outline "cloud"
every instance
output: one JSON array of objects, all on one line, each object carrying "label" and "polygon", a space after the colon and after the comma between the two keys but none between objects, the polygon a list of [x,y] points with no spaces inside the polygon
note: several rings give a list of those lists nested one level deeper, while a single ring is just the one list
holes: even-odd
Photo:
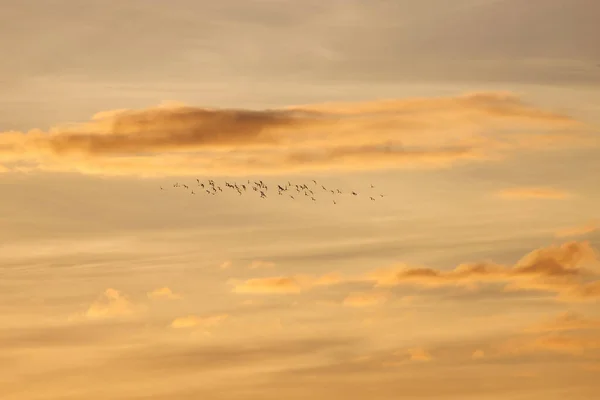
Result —
[{"label": "cloud", "polygon": [[147,292],[147,296],[152,299],[170,299],[172,300],[177,299],[181,299],[182,297],[181,295],[173,293],[171,289],[167,287],[163,287],[163,288],[156,289],[151,292]]},{"label": "cloud", "polygon": [[572,337],[561,335],[551,335],[537,338],[528,344],[530,349],[534,351],[546,351],[558,353],[569,354],[578,356],[583,355],[586,351],[591,350],[600,349],[600,339],[597,337]]},{"label": "cloud", "polygon": [[600,299],[600,279],[595,281],[589,282],[581,285],[575,286],[568,288],[561,293],[560,296],[561,299],[567,301],[587,301],[591,300]]},{"label": "cloud", "polygon": [[222,269],[227,269],[231,267],[232,266],[232,262],[228,260],[226,262],[225,260],[222,264],[221,263],[219,267]]},{"label": "cloud", "polygon": [[263,293],[267,294],[272,293],[277,294],[300,293],[303,288],[299,281],[292,277],[270,277],[266,278],[258,278],[250,279],[235,285],[233,291],[237,293],[255,293],[253,294]]},{"label": "cloud", "polygon": [[540,324],[535,325],[526,329],[529,332],[551,332],[574,331],[600,329],[600,319],[590,319],[573,312],[566,312]]},{"label": "cloud", "polygon": [[342,305],[350,307],[367,307],[379,305],[384,303],[388,300],[386,294],[377,292],[373,293],[356,292],[358,293],[351,293],[343,300]]},{"label": "cloud", "polygon": [[585,144],[584,125],[567,116],[533,107],[512,94],[491,92],[445,97],[419,98],[352,103],[309,105],[270,110],[238,110],[174,106],[97,113],[90,122],[52,128],[48,131],[4,132],[0,135],[0,164],[17,168],[35,168],[46,171],[75,171],[92,174],[155,176],[201,174],[245,175],[254,173],[275,174],[326,169],[349,170],[404,168],[440,168],[463,162],[500,159],[517,150],[562,149],[566,146]]},{"label": "cloud", "polygon": [[108,288],[99,299],[90,305],[85,314],[86,317],[90,319],[97,319],[114,318],[130,316],[135,313],[137,308],[124,296],[117,290],[110,288]]},{"label": "cloud", "polygon": [[469,287],[475,284],[504,284],[505,291],[522,290],[541,290],[559,292],[561,300],[568,296],[582,298],[593,298],[600,295],[600,281],[587,282],[586,279],[595,276],[595,271],[582,268],[585,263],[594,263],[598,261],[597,254],[588,242],[568,242],[558,246],[551,246],[535,250],[524,256],[512,266],[507,266],[491,263],[462,264],[451,270],[445,271],[424,267],[409,267],[403,266],[377,270],[366,275],[364,279],[372,281],[378,286],[413,285],[431,287],[456,286]]},{"label": "cloud", "polygon": [[270,268],[273,268],[275,265],[275,263],[267,261],[259,260],[253,260],[249,266],[250,269]]},{"label": "cloud", "polygon": [[422,348],[413,348],[406,351],[409,355],[411,361],[428,362],[432,360],[433,358],[431,354],[426,350]]},{"label": "cloud", "polygon": [[583,225],[564,228],[559,230],[555,232],[555,237],[560,238],[573,237],[586,235],[595,232],[600,228],[600,224],[594,221]]},{"label": "cloud", "polygon": [[345,282],[349,280],[336,273],[331,273],[317,277],[310,275],[280,276],[250,279],[243,281],[233,280],[229,282],[234,285],[233,291],[239,293],[248,293],[281,294],[298,293],[320,287],[333,285]]},{"label": "cloud", "polygon": [[507,199],[565,199],[571,197],[571,194],[557,189],[536,187],[519,187],[517,188],[513,188],[502,190],[497,193],[498,196]]},{"label": "cloud", "polygon": [[171,327],[176,329],[185,328],[202,327],[206,328],[210,327],[214,327],[222,323],[225,319],[229,318],[227,314],[221,314],[217,315],[213,315],[201,317],[193,315],[182,317],[177,318],[171,322]]}]

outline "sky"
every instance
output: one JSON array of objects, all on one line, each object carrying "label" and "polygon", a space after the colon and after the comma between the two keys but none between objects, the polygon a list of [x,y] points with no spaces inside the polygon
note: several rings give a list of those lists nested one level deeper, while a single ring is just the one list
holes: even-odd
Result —
[{"label": "sky", "polygon": [[600,209],[600,47],[599,2],[595,0],[303,0],[124,0],[0,0],[0,48],[6,53],[0,65],[0,397],[4,400],[283,399],[532,400],[591,400],[600,392]]}]

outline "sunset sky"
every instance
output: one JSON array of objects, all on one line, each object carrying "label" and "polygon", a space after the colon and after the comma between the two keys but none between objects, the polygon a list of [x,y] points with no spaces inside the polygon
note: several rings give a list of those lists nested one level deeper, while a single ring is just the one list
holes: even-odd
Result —
[{"label": "sunset sky", "polygon": [[[198,400],[363,400],[593,400],[600,392],[600,11],[598,0],[0,0],[0,303],[0,400]],[[269,187],[266,200],[250,187],[259,180]],[[225,182],[249,185],[241,196]],[[206,194],[209,178],[224,190]],[[294,187],[306,184],[314,193],[306,197]],[[289,191],[278,196],[276,187],[290,184]]]}]

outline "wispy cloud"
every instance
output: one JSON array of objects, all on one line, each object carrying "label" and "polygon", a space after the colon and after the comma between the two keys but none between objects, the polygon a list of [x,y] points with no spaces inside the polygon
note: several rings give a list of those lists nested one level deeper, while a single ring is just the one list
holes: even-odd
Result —
[{"label": "wispy cloud", "polygon": [[[561,148],[568,145],[581,145],[583,124],[567,116],[528,105],[512,94],[491,92],[439,98],[415,98],[357,103],[310,105],[258,111],[250,110],[211,109],[175,106],[98,113],[89,123],[55,127],[49,131],[3,132],[0,136],[0,161],[44,170],[123,175],[220,174],[234,175],[256,173],[276,174],[288,172],[326,169],[353,170],[414,167],[436,168],[446,167],[458,162],[501,158],[518,149]],[[527,127],[532,133],[518,133]],[[536,134],[536,129],[546,131],[544,135]]]},{"label": "wispy cloud", "polygon": [[162,288],[156,289],[152,291],[147,293],[147,296],[152,299],[170,299],[168,300],[182,299],[182,296],[180,294],[176,294],[172,292],[172,290],[168,287],[164,287]]},{"label": "wispy cloud", "polygon": [[555,236],[559,238],[572,237],[583,236],[597,231],[600,229],[600,225],[597,221],[593,221],[579,226],[574,226],[560,229],[555,232]]},{"label": "wispy cloud", "polygon": [[231,280],[230,283],[233,284],[233,291],[239,293],[268,293],[277,294],[298,293],[320,287],[334,285],[345,282],[349,280],[336,273],[331,273],[320,276],[305,275],[279,276],[249,279],[244,281]]},{"label": "wispy cloud", "polygon": [[502,190],[497,193],[497,196],[508,199],[566,199],[573,195],[569,193],[558,189],[538,187],[517,187]]}]

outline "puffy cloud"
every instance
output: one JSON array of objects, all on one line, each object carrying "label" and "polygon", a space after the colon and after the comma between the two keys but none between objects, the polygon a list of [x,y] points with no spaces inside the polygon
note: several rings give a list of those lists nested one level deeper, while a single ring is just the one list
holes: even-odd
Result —
[{"label": "puffy cloud", "polygon": [[173,106],[136,110],[121,110],[99,113],[87,123],[56,127],[48,131],[4,132],[0,135],[0,162],[15,164],[15,168],[36,168],[49,171],[76,171],[95,174],[162,176],[166,175],[217,174],[235,175],[256,173],[275,174],[288,172],[327,169],[359,170],[368,169],[416,167],[446,167],[458,162],[501,158],[518,149],[561,148],[585,143],[584,125],[567,116],[529,106],[514,95],[493,92],[469,94],[453,97],[427,98],[300,106],[271,110],[236,110]]},{"label": "puffy cloud", "polygon": [[359,292],[355,292],[357,293],[352,293],[345,297],[342,303],[344,306],[353,307],[368,307],[372,306],[379,305],[386,302],[387,298],[386,294],[378,292],[369,293]]},{"label": "puffy cloud", "polygon": [[531,187],[519,187],[515,188],[506,189],[502,190],[497,193],[499,197],[510,199],[565,199],[571,197],[570,193],[556,189],[551,188]]},{"label": "puffy cloud", "polygon": [[535,250],[525,256],[512,266],[507,266],[490,263],[464,264],[447,271],[424,267],[416,267],[412,268],[404,266],[399,268],[381,269],[368,274],[364,279],[374,281],[376,286],[391,286],[407,284],[433,287],[450,286],[470,287],[474,284],[485,283],[500,283],[505,285],[505,290],[545,290],[560,293],[560,298],[594,298],[600,296],[600,281],[585,281],[595,275],[595,271],[582,268],[586,262],[596,262],[598,259],[595,251],[588,242],[570,242],[557,246],[552,246]]},{"label": "puffy cloud", "polygon": [[227,314],[220,314],[218,315],[212,315],[203,317],[192,315],[177,318],[171,322],[171,327],[176,329],[183,328],[203,327],[207,328],[210,327],[214,327],[222,323],[225,319],[229,318]]},{"label": "puffy cloud", "polygon": [[147,293],[148,297],[152,299],[181,299],[182,297],[181,295],[173,293],[171,289],[168,287],[165,287],[157,289]]},{"label": "puffy cloud", "polygon": [[124,296],[117,290],[110,288],[108,288],[99,299],[90,305],[85,314],[86,317],[92,319],[100,319],[120,317],[125,317],[134,314],[137,308]]}]

